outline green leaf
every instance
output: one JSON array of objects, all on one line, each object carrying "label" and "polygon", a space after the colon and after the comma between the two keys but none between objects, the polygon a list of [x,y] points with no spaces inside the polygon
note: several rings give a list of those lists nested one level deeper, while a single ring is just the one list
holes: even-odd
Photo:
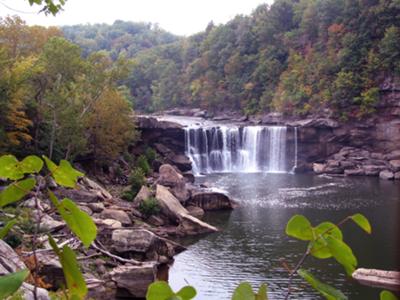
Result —
[{"label": "green leaf", "polygon": [[29,274],[29,270],[22,270],[17,272],[2,276],[0,276],[0,299],[5,299],[15,293],[20,287],[28,276]]},{"label": "green leaf", "polygon": [[39,173],[41,170],[43,166],[43,162],[39,157],[32,155],[31,155],[22,160],[19,164],[19,167],[23,173],[31,173],[29,174],[35,173]]},{"label": "green leaf", "polygon": [[146,296],[146,300],[166,300],[175,295],[174,293],[167,282],[163,281],[156,281],[149,286]]},{"label": "green leaf", "polygon": [[45,160],[47,167],[51,173],[56,182],[60,185],[66,187],[74,188],[76,185],[78,177],[81,177],[85,175],[73,168],[69,162],[65,160],[61,160],[60,165],[58,166],[53,162],[45,156],[43,156],[44,161]]},{"label": "green leaf", "polygon": [[371,234],[372,230],[371,226],[367,218],[363,215],[359,213],[356,214],[352,216],[351,215],[351,219],[360,227],[366,232],[369,234]]},{"label": "green leaf", "polygon": [[87,292],[87,287],[83,276],[79,268],[77,260],[74,252],[66,244],[62,249],[59,258],[63,269],[64,275],[67,285],[69,292],[70,297],[77,297],[77,299],[84,299]]},{"label": "green leaf", "polygon": [[23,161],[19,162],[13,155],[5,155],[0,158],[0,177],[12,180],[18,180],[24,177],[24,174],[29,173],[38,173],[42,169],[43,165],[43,161],[39,157],[35,156],[30,156],[26,157]]},{"label": "green leaf", "polygon": [[7,188],[0,192],[0,207],[3,207],[9,204],[17,201],[21,199],[26,195],[32,190],[36,183],[36,180],[33,178],[29,178],[24,180],[15,182],[9,185]]},{"label": "green leaf", "polygon": [[2,239],[7,235],[10,230],[17,222],[15,219],[10,221],[2,228],[1,227],[0,234],[0,239]]},{"label": "green leaf", "polygon": [[260,287],[256,296],[256,300],[268,300],[267,291],[267,286],[266,284],[262,284]]},{"label": "green leaf", "polygon": [[355,268],[357,265],[357,260],[352,251],[350,247],[344,242],[329,235],[326,239],[329,248],[333,256],[345,269],[347,274],[350,275],[354,272]]},{"label": "green leaf", "polygon": [[97,228],[92,218],[85,212],[80,209],[71,199],[65,198],[60,202],[57,199],[53,193],[49,190],[49,197],[53,204],[57,209],[59,213],[70,229],[82,242],[84,246],[89,247],[96,237],[97,233]]},{"label": "green leaf", "polygon": [[18,160],[12,155],[5,155],[0,157],[0,178],[15,180],[22,179],[23,175],[17,168]]},{"label": "green leaf", "polygon": [[286,234],[295,238],[302,240],[308,241],[313,239],[313,235],[312,228],[311,224],[307,218],[301,215],[294,215],[288,222],[286,228]]},{"label": "green leaf", "polygon": [[340,291],[324,283],[323,283],[316,278],[309,272],[303,269],[299,269],[297,272],[300,276],[306,280],[312,287],[320,293],[328,300],[347,300],[347,297]]},{"label": "green leaf", "polygon": [[311,249],[311,255],[320,259],[324,259],[332,257],[332,253],[328,247],[326,240],[325,240],[327,236],[332,236],[342,241],[343,237],[341,230],[334,224],[330,222],[323,222],[316,226],[313,230],[314,234],[313,235],[313,242],[310,243]]},{"label": "green leaf", "polygon": [[380,293],[380,300],[398,300],[398,299],[392,292],[385,290]]},{"label": "green leaf", "polygon": [[242,282],[244,283],[240,283],[238,287],[236,288],[232,297],[232,300],[255,300],[256,298],[254,293],[250,284],[246,282]]},{"label": "green leaf", "polygon": [[195,297],[197,293],[196,292],[195,288],[191,286],[186,286],[184,287],[176,293],[176,295],[181,297],[184,300],[189,300]]}]

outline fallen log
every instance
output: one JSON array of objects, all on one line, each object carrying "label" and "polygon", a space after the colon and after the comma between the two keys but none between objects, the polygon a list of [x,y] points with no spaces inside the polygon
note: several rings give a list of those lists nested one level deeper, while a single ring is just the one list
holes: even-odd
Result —
[{"label": "fallen log", "polygon": [[400,291],[400,272],[396,271],[389,271],[374,269],[370,269],[360,268],[353,272],[352,277],[360,283],[364,285],[383,288],[390,290],[396,291]]}]

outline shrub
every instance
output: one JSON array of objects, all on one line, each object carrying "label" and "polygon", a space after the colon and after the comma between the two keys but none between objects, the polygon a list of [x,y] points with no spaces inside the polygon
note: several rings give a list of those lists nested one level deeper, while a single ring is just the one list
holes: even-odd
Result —
[{"label": "shrub", "polygon": [[141,154],[138,158],[136,163],[137,167],[142,169],[145,175],[148,175],[150,173],[151,169],[147,159],[146,156],[142,155]]},{"label": "shrub", "polygon": [[121,196],[122,199],[128,201],[133,201],[133,200],[135,196],[132,191],[125,191]]},{"label": "shrub", "polygon": [[145,175],[144,171],[140,168],[136,167],[138,168],[133,169],[129,178],[129,182],[131,185],[131,191],[133,195],[133,198],[138,193],[142,185],[144,185],[146,182]]},{"label": "shrub", "polygon": [[147,218],[151,216],[151,215],[155,215],[159,213],[160,211],[160,207],[157,200],[153,197],[149,197],[141,202],[139,206],[139,211]]},{"label": "shrub", "polygon": [[145,152],[145,154],[144,154],[147,159],[147,160],[150,164],[157,158],[157,154],[155,150],[149,147],[148,147]]}]

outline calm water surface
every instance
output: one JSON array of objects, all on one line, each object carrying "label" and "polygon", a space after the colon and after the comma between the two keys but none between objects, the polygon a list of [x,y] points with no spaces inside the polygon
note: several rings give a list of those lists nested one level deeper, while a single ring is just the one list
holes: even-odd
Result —
[{"label": "calm water surface", "polygon": [[[359,267],[389,269],[398,269],[399,241],[398,227],[400,216],[400,186],[398,182],[383,181],[376,178],[335,178],[307,175],[273,174],[212,174],[197,178],[197,182],[206,182],[212,186],[223,189],[241,204],[239,208],[231,212],[219,212],[206,214],[206,221],[222,229],[220,233],[209,235],[197,242],[191,241],[188,250],[177,256],[174,264],[170,271],[170,284],[176,290],[188,283],[195,286],[198,292],[197,300],[228,300],[239,282],[247,281],[258,287],[263,282],[268,283],[270,299],[283,299],[288,280],[288,273],[282,266],[282,259],[293,267],[305,251],[306,243],[289,238],[285,235],[284,230],[287,222],[293,214],[302,214],[309,218],[314,225],[326,220],[336,222],[353,213],[360,212],[369,218],[373,229],[372,235],[367,235],[351,223],[344,228],[344,240],[349,243],[358,259]],[[342,268],[333,259],[321,260],[309,258],[303,266],[310,270],[320,279],[342,290],[350,299],[361,300],[377,300],[380,290],[362,286],[346,277]],[[291,299],[323,299],[296,277],[295,290]]]}]

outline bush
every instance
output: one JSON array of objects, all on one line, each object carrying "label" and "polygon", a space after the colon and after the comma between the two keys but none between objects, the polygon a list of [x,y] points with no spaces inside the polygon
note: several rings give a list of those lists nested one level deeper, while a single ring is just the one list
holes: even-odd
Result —
[{"label": "bush", "polygon": [[136,165],[143,170],[144,174],[147,175],[150,173],[151,169],[146,157],[147,156],[141,155],[140,155],[137,160]]},{"label": "bush", "polygon": [[157,200],[153,197],[149,197],[141,202],[138,209],[146,218],[150,217],[152,215],[157,215],[160,211],[160,207]]},{"label": "bush", "polygon": [[157,154],[155,150],[149,147],[148,147],[145,152],[145,154],[144,154],[147,159],[147,160],[150,164],[157,158]]},{"label": "bush", "polygon": [[131,201],[129,202],[133,201],[133,200],[135,196],[132,191],[125,191],[121,196],[122,199],[127,201]]},{"label": "bush", "polygon": [[146,184],[145,173],[141,168],[135,168],[131,173],[130,177],[129,178],[129,182],[131,185],[131,191],[133,195],[132,197],[136,196],[136,195],[139,191],[142,185]]}]

